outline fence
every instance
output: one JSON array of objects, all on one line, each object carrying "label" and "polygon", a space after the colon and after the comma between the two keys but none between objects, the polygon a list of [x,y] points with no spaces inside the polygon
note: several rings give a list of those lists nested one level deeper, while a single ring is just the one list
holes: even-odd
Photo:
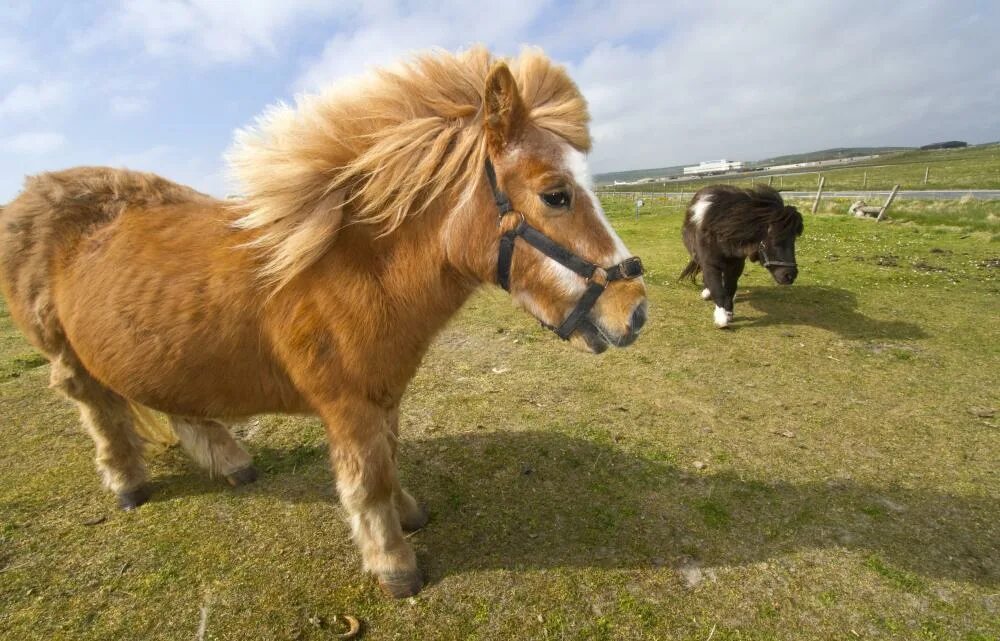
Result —
[{"label": "fence", "polygon": [[[597,191],[594,195],[605,201],[614,201],[630,203],[641,201],[644,206],[656,205],[660,201],[658,209],[667,208],[676,208],[683,212],[694,195],[695,191],[685,192]],[[793,200],[807,198],[812,198],[811,212],[815,214],[817,210],[823,195],[823,180],[821,179],[819,188],[814,195],[810,193],[785,193],[786,200]],[[640,210],[637,204],[635,214],[636,218],[640,217]]]},{"label": "fence", "polygon": [[637,191],[633,192],[615,191],[598,191],[594,194],[599,198],[611,200],[634,201],[639,199],[650,202],[656,199],[667,201],[676,200],[686,204],[693,196],[695,192],[645,192]]}]

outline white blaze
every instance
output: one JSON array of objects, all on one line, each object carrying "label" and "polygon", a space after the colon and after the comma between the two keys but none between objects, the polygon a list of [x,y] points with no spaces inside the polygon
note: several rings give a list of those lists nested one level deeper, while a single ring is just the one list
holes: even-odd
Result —
[{"label": "white blaze", "polygon": [[708,209],[712,202],[710,197],[705,197],[703,196],[692,205],[692,214],[690,219],[696,226],[700,226]]},{"label": "white blaze", "polygon": [[597,218],[606,229],[614,244],[614,252],[609,256],[600,257],[596,262],[607,267],[618,263],[630,257],[631,255],[608,221],[601,205],[592,190],[592,180],[586,158],[584,154],[566,143],[563,155],[565,168],[572,176],[574,180],[590,200],[592,204]]}]

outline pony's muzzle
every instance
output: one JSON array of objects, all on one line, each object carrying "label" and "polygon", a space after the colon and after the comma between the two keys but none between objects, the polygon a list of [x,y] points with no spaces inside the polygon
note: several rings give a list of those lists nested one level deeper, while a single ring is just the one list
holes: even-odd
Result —
[{"label": "pony's muzzle", "polygon": [[627,347],[634,343],[646,322],[648,305],[645,300],[639,302],[632,311],[632,315],[629,318],[629,322],[624,334],[615,342],[615,347]]},{"label": "pony's muzzle", "polygon": [[647,303],[644,299],[636,306],[631,315],[629,323],[626,332],[617,342],[617,347],[624,347],[632,344],[638,337],[647,320]]},{"label": "pony's muzzle", "polygon": [[796,279],[798,271],[796,267],[778,267],[773,273],[773,277],[776,283],[780,285],[791,285]]}]

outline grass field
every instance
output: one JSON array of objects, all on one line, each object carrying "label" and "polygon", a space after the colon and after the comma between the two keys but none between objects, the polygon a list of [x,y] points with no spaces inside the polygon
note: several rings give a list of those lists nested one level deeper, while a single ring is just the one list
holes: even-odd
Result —
[{"label": "grass field", "polygon": [[595,357],[573,352],[491,289],[474,298],[436,342],[403,405],[401,468],[405,483],[433,510],[431,525],[411,538],[431,584],[416,598],[393,603],[364,575],[333,495],[321,426],[314,419],[263,417],[242,430],[263,474],[258,484],[234,490],[207,478],[175,449],[154,457],[155,500],[133,513],[117,513],[92,468],[92,448],[71,407],[46,388],[47,368],[0,315],[0,639],[196,639],[201,625],[206,639],[331,639],[333,614],[347,612],[366,621],[366,639],[927,639],[981,641],[1000,638],[1000,493],[998,233],[995,211],[954,204],[883,225],[831,213],[808,217],[797,252],[802,272],[793,288],[777,288],[760,267],[750,266],[738,293],[734,329],[717,331],[695,285],[675,281],[686,259],[679,241],[680,208],[649,209],[635,222],[627,203],[609,203],[613,223],[646,265],[652,320],[635,346]]},{"label": "grass field", "polygon": [[[902,189],[1000,189],[1000,145],[986,145],[966,149],[926,151],[911,151],[889,154],[848,167],[839,168],[829,167],[785,171],[791,175],[773,176],[770,183],[773,187],[788,190],[816,190],[820,175],[825,177],[824,190],[888,190],[898,183]],[[678,181],[609,187],[603,189],[623,191],[643,191],[692,192],[705,185],[724,182],[747,187],[754,183],[768,183],[767,174],[755,174],[742,177],[718,176],[692,181]],[[929,168],[928,181],[924,183],[925,171]]]}]

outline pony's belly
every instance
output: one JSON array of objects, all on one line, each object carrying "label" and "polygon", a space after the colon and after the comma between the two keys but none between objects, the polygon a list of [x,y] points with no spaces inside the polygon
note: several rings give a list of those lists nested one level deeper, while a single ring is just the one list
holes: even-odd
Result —
[{"label": "pony's belly", "polygon": [[[110,226],[83,247],[57,278],[54,291],[57,313],[73,351],[95,378],[125,397],[163,412],[204,417],[240,416],[266,412],[302,412],[308,409],[260,335],[259,304],[246,271],[212,261],[213,248],[192,245],[178,246],[161,234],[124,223]],[[211,237],[210,228],[200,235],[217,248],[219,239]]]},{"label": "pony's belly", "polygon": [[99,342],[86,335],[68,337],[82,363],[94,377],[121,395],[162,412],[188,416],[215,417],[231,417],[273,412],[306,413],[309,409],[285,374],[257,350],[248,345],[190,340],[177,340],[168,327],[146,332],[144,340],[135,340],[136,334],[122,331],[115,337],[106,337]]}]

